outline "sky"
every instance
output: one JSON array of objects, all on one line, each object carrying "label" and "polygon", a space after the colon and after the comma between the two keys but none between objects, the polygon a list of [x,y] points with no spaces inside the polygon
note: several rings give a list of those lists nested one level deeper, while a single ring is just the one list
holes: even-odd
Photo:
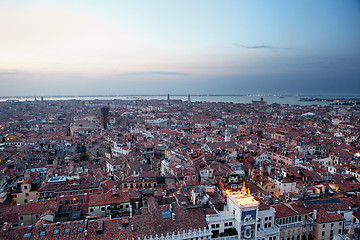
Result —
[{"label": "sky", "polygon": [[300,1],[266,0],[150,0],[95,0],[45,0],[0,0],[0,96],[111,95],[134,94],[323,94],[360,95],[360,1],[356,0],[304,0]]}]

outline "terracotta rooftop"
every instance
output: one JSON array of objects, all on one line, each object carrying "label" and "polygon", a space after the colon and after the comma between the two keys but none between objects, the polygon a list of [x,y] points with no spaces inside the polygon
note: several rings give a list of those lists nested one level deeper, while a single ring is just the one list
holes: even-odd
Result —
[{"label": "terracotta rooftop", "polygon": [[283,204],[275,204],[277,205],[272,205],[273,208],[275,208],[275,218],[279,218],[291,216],[297,215],[297,213],[293,210],[287,206]]},{"label": "terracotta rooftop", "polygon": [[89,195],[89,206],[95,206],[110,205],[114,204],[130,202],[130,195],[128,191],[116,190],[114,189],[106,193],[100,194],[93,194]]},{"label": "terracotta rooftop", "polygon": [[319,223],[333,222],[336,221],[344,221],[345,219],[341,214],[337,213],[328,213],[328,212],[324,210],[321,210],[317,212],[315,221]]}]

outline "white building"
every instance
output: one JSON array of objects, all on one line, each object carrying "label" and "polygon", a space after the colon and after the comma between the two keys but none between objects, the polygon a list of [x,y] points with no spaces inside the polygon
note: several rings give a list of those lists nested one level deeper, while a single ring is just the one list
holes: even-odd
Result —
[{"label": "white building", "polygon": [[158,119],[147,119],[145,120],[145,124],[148,126],[157,126],[161,128],[167,128],[168,124],[168,119],[156,118]]},{"label": "white building", "polygon": [[212,233],[212,238],[221,239],[242,239],[265,240],[279,240],[280,232],[279,227],[274,224],[275,214],[275,209],[266,205],[260,205],[260,202],[250,195],[250,191],[243,187],[241,191],[235,192],[227,192],[227,203],[224,211],[218,212],[220,213],[205,216],[209,229]]}]

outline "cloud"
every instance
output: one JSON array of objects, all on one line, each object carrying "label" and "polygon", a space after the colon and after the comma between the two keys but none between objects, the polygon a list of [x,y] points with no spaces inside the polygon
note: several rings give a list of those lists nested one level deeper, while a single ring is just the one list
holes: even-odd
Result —
[{"label": "cloud", "polygon": [[290,50],[295,48],[289,48],[279,47],[268,45],[263,44],[259,45],[245,45],[238,43],[234,43],[234,46],[237,48],[255,49],[273,49]]},{"label": "cloud", "polygon": [[182,76],[187,76],[191,75],[189,73],[179,72],[175,72],[159,71],[149,71],[145,72],[133,72],[125,74],[127,75],[165,75]]},{"label": "cloud", "polygon": [[13,75],[23,73],[25,72],[18,70],[1,70],[0,68],[0,75]]}]

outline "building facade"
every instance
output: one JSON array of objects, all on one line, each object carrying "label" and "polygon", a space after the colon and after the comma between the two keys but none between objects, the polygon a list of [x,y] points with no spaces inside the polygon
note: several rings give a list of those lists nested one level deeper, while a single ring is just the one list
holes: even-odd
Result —
[{"label": "building facade", "polygon": [[226,191],[227,203],[224,211],[219,212],[216,214],[207,215],[206,218],[209,228],[212,233],[212,238],[223,237],[226,239],[245,239],[268,240],[278,240],[280,235],[279,227],[274,224],[275,214],[275,209],[259,202],[250,194],[250,190],[243,186],[243,188],[237,192]]}]

